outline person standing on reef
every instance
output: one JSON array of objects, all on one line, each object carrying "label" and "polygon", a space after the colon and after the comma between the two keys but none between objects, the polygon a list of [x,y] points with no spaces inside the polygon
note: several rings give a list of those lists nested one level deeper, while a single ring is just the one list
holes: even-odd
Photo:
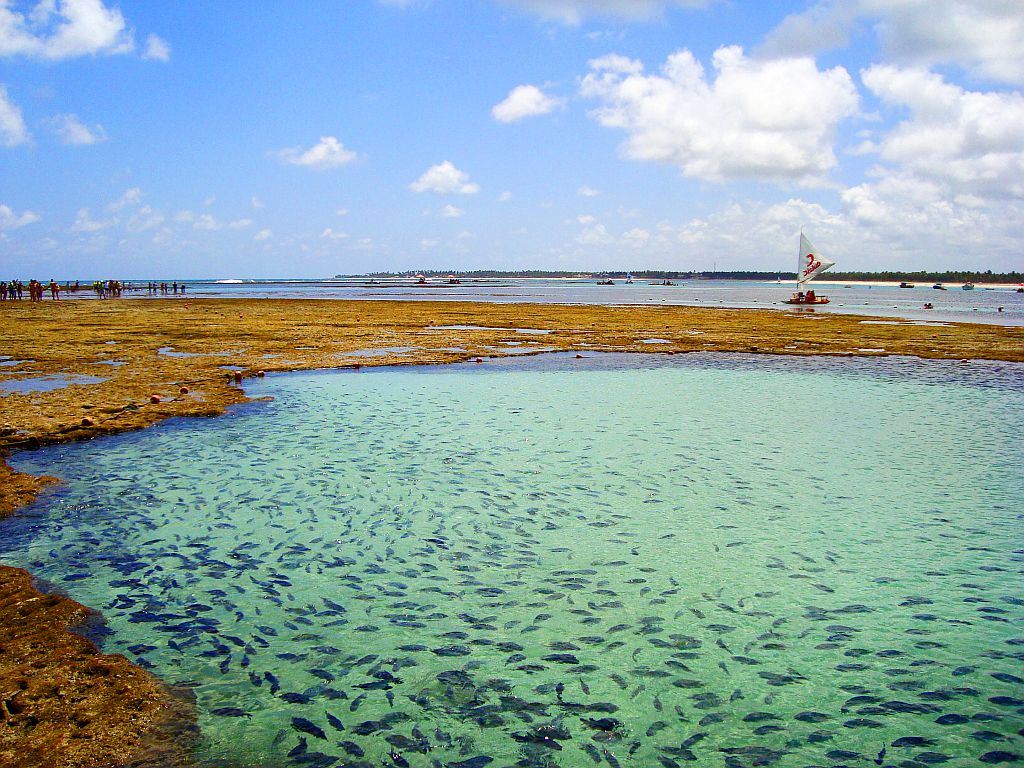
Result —
[{"label": "person standing on reef", "polygon": [[51,295],[51,299],[55,300],[59,300],[60,296],[60,286],[52,277],[48,287]]}]

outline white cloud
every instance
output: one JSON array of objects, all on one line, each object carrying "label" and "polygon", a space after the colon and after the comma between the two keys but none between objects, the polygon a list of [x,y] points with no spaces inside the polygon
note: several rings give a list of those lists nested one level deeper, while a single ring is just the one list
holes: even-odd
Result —
[{"label": "white cloud", "polygon": [[131,232],[139,232],[153,229],[161,225],[165,220],[164,215],[158,211],[147,205],[141,207],[131,215],[125,225],[126,229]]},{"label": "white cloud", "polygon": [[164,40],[153,33],[147,36],[146,46],[141,58],[147,60],[168,61],[170,57],[170,45]]},{"label": "white cloud", "polygon": [[450,204],[448,204],[441,209],[441,216],[447,218],[455,218],[463,216],[465,211]]},{"label": "white cloud", "polygon": [[[19,108],[8,97],[6,87],[0,83],[0,144],[11,147],[26,143],[31,139],[30,135]],[[3,9],[0,5],[0,14]]]},{"label": "white cloud", "polygon": [[251,207],[255,209],[261,209],[264,207],[264,203],[260,199],[252,195],[250,203]]},{"label": "white cloud", "polygon": [[229,229],[236,230],[244,229],[252,226],[253,222],[250,218],[242,218],[229,222],[227,226]]},{"label": "white cloud", "polygon": [[444,162],[433,166],[426,171],[414,182],[410,184],[410,189],[416,192],[433,192],[439,194],[474,194],[480,191],[479,184],[471,183],[467,174],[457,168],[449,161]]},{"label": "white cloud", "polygon": [[979,76],[1009,83],[1024,83],[1024,7],[1015,0],[929,0],[925,2],[909,2],[905,0],[851,0],[847,2],[824,0],[806,11],[787,17],[766,39],[765,52],[770,55],[789,54],[807,54],[846,46],[852,31],[865,22],[873,24],[881,42],[886,60],[901,66],[926,67],[943,64],[955,64]]},{"label": "white cloud", "polygon": [[349,210],[346,208],[340,208],[336,210],[336,215],[341,216],[346,216],[349,214]]},{"label": "white cloud", "polygon": [[509,191],[504,191],[499,195],[498,200],[500,202],[506,202],[512,199],[512,193]]},{"label": "white cloud", "polygon": [[498,121],[508,123],[518,121],[528,117],[546,114],[563,104],[564,100],[549,97],[539,87],[532,85],[521,85],[514,88],[503,101],[493,107],[491,113],[493,118]]},{"label": "white cloud", "polygon": [[699,7],[707,5],[708,0],[505,0],[506,3],[539,15],[544,18],[576,26],[591,17],[609,17],[629,19],[648,19],[657,17],[668,7],[674,6],[685,7]]},{"label": "white cloud", "polygon": [[201,214],[193,218],[193,225],[195,229],[207,231],[217,231],[223,228],[223,223],[210,214]]},{"label": "white cloud", "polygon": [[1008,198],[1024,199],[1024,97],[1021,93],[973,92],[945,82],[941,76],[920,70],[908,70],[879,65],[862,72],[863,83],[887,106],[909,113],[909,117],[878,140],[879,156],[896,168],[897,173],[940,185],[948,195],[968,195],[991,199]]},{"label": "white cloud", "polygon": [[15,214],[11,208],[4,204],[0,204],[0,231],[17,229],[24,226],[34,223],[40,220],[40,216],[32,211],[26,211],[19,215]]},{"label": "white cloud", "polygon": [[254,235],[253,240],[256,241],[263,241],[268,239],[272,237],[272,230],[268,228],[264,228],[259,231]]},{"label": "white cloud", "polygon": [[141,201],[144,192],[139,188],[129,188],[118,200],[114,201],[107,206],[107,210],[113,212],[119,211],[126,207],[135,205]]},{"label": "white cloud", "polygon": [[80,121],[75,114],[65,114],[52,117],[49,121],[50,127],[64,145],[77,146],[91,145],[105,141],[107,137],[102,125],[96,124],[91,128]]},{"label": "white cloud", "polygon": [[286,148],[275,153],[280,160],[287,164],[323,169],[338,167],[346,165],[356,159],[357,154],[350,150],[346,149],[338,139],[332,136],[321,137],[318,144],[307,150],[299,148]]},{"label": "white cloud", "polygon": [[347,233],[333,230],[334,229],[328,227],[324,229],[320,236],[322,239],[332,239],[336,240],[349,238],[351,236]]},{"label": "white cloud", "polygon": [[586,185],[583,185],[578,188],[577,192],[580,196],[587,197],[595,197],[601,194],[599,190],[593,188]]},{"label": "white cloud", "polygon": [[86,233],[96,232],[113,226],[117,220],[111,219],[101,221],[92,219],[88,208],[80,208],[76,215],[76,219],[71,228],[71,232]]},{"label": "white cloud", "polygon": [[622,241],[626,246],[638,249],[645,247],[651,241],[651,233],[645,229],[639,228],[634,228],[622,234]]},{"label": "white cloud", "polygon": [[816,181],[837,163],[830,143],[838,122],[857,113],[858,95],[849,74],[841,66],[820,72],[809,57],[757,62],[747,58],[739,47],[722,47],[712,55],[716,77],[709,81],[702,66],[687,49],[671,54],[658,75],[644,75],[642,63],[613,55],[589,62],[591,70],[581,82],[581,93],[604,103],[593,115],[603,126],[625,130],[629,136],[622,149],[626,158],[671,163],[687,176],[707,180],[742,179]]},{"label": "white cloud", "polygon": [[28,19],[22,14],[12,10],[9,0],[0,0],[0,56],[20,55],[53,60],[58,60],[88,55],[129,53],[134,49],[133,36],[118,8],[107,8],[101,0],[43,0],[34,7]]},{"label": "white cloud", "polygon": [[611,243],[613,239],[603,224],[596,223],[586,227],[577,234],[575,238],[575,242],[582,245],[587,245],[591,246]]}]

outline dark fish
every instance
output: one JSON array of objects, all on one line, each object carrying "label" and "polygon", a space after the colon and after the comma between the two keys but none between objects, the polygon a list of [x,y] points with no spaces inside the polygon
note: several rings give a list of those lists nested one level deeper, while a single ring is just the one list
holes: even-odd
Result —
[{"label": "dark fish", "polygon": [[493,761],[492,757],[484,755],[479,755],[465,760],[445,763],[445,768],[482,768]]},{"label": "dark fish", "polygon": [[266,671],[263,676],[266,681],[270,683],[271,687],[270,690],[272,695],[276,693],[280,689],[280,685],[278,680],[271,672]]},{"label": "dark fish", "polygon": [[829,715],[823,713],[812,711],[803,711],[794,716],[796,720],[809,723],[818,723],[830,719]]},{"label": "dark fish", "polygon": [[549,654],[542,657],[542,660],[547,661],[566,664],[579,664],[579,661],[575,655],[567,653],[557,653],[553,654]]},{"label": "dark fish", "polygon": [[306,733],[320,739],[326,739],[326,735],[322,728],[321,728],[311,721],[305,718],[299,717],[292,717],[291,722],[293,729]]},{"label": "dark fish", "polygon": [[339,731],[344,731],[345,729],[344,725],[341,720],[334,715],[329,712],[325,712],[328,723],[334,728]]},{"label": "dark fish", "polygon": [[251,717],[251,715],[240,708],[234,707],[222,707],[211,710],[212,715],[223,717]]},{"label": "dark fish", "polygon": [[1022,758],[1020,754],[998,750],[984,753],[979,758],[980,762],[988,764],[995,764],[1016,762],[1020,762]]},{"label": "dark fish", "polygon": [[365,754],[363,749],[357,744],[351,741],[343,741],[338,744],[349,755],[356,757],[361,757]]},{"label": "dark fish", "polygon": [[916,736],[900,737],[891,742],[891,746],[895,748],[930,746],[934,745],[935,741],[922,737]]},{"label": "dark fish", "polygon": [[620,727],[623,724],[615,718],[603,718],[597,719],[581,718],[581,722],[588,727],[595,730],[604,731],[612,731]]}]

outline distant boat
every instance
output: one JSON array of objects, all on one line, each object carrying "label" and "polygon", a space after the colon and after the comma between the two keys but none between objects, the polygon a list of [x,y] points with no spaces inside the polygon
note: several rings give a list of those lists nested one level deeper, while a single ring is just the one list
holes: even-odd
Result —
[{"label": "distant boat", "polygon": [[899,283],[899,288],[913,288],[916,286],[912,283],[904,282]]},{"label": "distant boat", "polygon": [[830,300],[826,297],[816,295],[813,289],[804,291],[805,284],[821,273],[834,266],[834,262],[827,259],[815,253],[815,249],[801,231],[797,273],[798,278],[797,285],[798,290],[786,302],[787,304],[800,305],[817,305],[828,304]]},{"label": "distant boat", "polygon": [[971,282],[967,282],[962,285],[962,289],[965,290],[973,290],[975,289],[975,285]]},{"label": "distant boat", "polygon": [[946,289],[942,283],[936,283],[934,284],[933,284],[932,288],[938,290],[946,290]]},{"label": "distant boat", "polygon": [[597,285],[613,285],[615,284],[613,280],[611,279],[605,279],[607,280],[599,281],[598,280]]}]

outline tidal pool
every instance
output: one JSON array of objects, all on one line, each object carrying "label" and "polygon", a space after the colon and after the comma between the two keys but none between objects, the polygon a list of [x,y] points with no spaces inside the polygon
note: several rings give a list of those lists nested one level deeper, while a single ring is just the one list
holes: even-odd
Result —
[{"label": "tidal pool", "polygon": [[251,385],[250,394],[271,397],[210,420],[175,420],[142,432],[17,454],[16,469],[59,475],[67,482],[0,526],[0,560],[27,568],[105,615],[104,651],[124,654],[164,679],[195,690],[203,736],[198,760],[208,766],[558,766],[975,765],[1010,761],[1023,753],[1024,565],[1024,366],[894,359],[593,355],[583,359],[558,355],[466,365],[281,375]]}]

